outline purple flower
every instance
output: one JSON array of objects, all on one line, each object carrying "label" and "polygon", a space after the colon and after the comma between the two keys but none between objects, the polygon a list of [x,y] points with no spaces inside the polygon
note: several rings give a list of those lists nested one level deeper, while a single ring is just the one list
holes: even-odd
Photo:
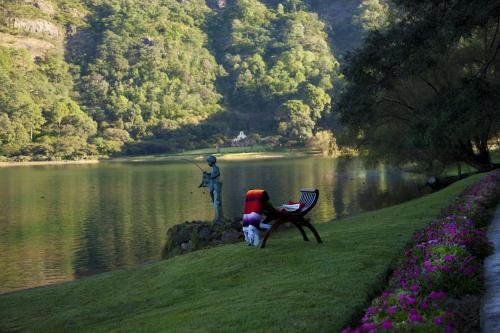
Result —
[{"label": "purple flower", "polygon": [[446,296],[446,292],[440,291],[433,291],[429,294],[428,298],[432,300],[433,299],[438,299],[442,298]]},{"label": "purple flower", "polygon": [[376,324],[374,323],[364,323],[362,326],[363,330],[369,331],[377,329],[376,328]]},{"label": "purple flower", "polygon": [[377,313],[377,308],[375,307],[370,307],[367,309],[367,313],[370,315],[374,315],[373,314]]},{"label": "purple flower", "polygon": [[419,313],[416,309],[411,309],[410,312],[409,317],[410,321],[422,321],[422,318]]},{"label": "purple flower", "polygon": [[452,270],[453,269],[449,266],[442,266],[441,269],[445,272],[450,273]]},{"label": "purple flower", "polygon": [[437,325],[442,325],[444,321],[444,319],[440,316],[439,316],[434,319],[434,323]]},{"label": "purple flower", "polygon": [[383,329],[384,329],[388,330],[393,328],[393,326],[391,320],[387,319],[388,320],[384,320],[381,325]]},{"label": "purple flower", "polygon": [[392,307],[388,307],[386,311],[388,314],[392,314],[396,312],[397,311],[397,307],[395,306],[390,306]]},{"label": "purple flower", "polygon": [[415,284],[413,285],[409,288],[411,291],[418,291],[420,288],[420,286]]},{"label": "purple flower", "polygon": [[451,255],[445,255],[444,257],[444,261],[446,262],[450,262],[453,261],[453,260],[455,257]]}]

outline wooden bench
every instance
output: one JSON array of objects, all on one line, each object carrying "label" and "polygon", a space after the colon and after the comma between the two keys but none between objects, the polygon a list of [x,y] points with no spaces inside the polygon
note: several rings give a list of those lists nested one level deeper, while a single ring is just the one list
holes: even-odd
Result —
[{"label": "wooden bench", "polygon": [[269,230],[265,234],[260,248],[264,248],[269,237],[275,231],[284,223],[291,223],[297,228],[302,235],[304,241],[309,241],[303,227],[308,227],[314,235],[318,243],[323,243],[317,231],[310,222],[309,219],[305,218],[306,214],[312,210],[318,201],[319,195],[319,189],[310,189],[306,188],[300,190],[301,194],[300,198],[298,202],[304,203],[304,206],[298,210],[293,212],[289,212],[276,210],[274,214],[270,219],[274,222]]}]

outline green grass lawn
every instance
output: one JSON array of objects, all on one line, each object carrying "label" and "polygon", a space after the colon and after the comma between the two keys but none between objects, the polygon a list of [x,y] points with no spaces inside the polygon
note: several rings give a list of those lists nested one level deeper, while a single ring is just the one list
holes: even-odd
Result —
[{"label": "green grass lawn", "polygon": [[201,251],[152,264],[103,274],[64,284],[18,292],[0,296],[0,331],[57,332],[222,332],[338,332],[367,305],[370,298],[380,288],[394,258],[400,255],[414,232],[428,223],[466,186],[477,180],[480,176],[472,176],[441,191],[400,205],[343,219],[334,223],[317,225],[325,244],[303,241],[297,231],[291,230],[272,236],[265,250],[249,247],[241,243]]}]

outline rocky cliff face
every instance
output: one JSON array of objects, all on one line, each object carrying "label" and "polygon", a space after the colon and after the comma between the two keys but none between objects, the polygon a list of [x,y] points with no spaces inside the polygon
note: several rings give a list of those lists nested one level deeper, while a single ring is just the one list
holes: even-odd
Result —
[{"label": "rocky cliff face", "polygon": [[40,33],[49,35],[51,37],[58,38],[62,34],[57,26],[53,23],[46,20],[40,19],[13,18],[11,21],[12,27],[34,33]]},{"label": "rocky cliff face", "polygon": [[66,3],[47,0],[27,0],[16,2],[4,2],[0,0],[0,27],[2,32],[0,34],[0,46],[4,47],[20,49],[25,49],[31,54],[34,59],[44,56],[48,50],[54,49],[63,53],[64,49],[74,38],[70,40],[66,38],[71,36],[77,33],[78,28],[84,21],[84,16],[87,14],[81,11],[85,8],[76,4],[70,5]]}]

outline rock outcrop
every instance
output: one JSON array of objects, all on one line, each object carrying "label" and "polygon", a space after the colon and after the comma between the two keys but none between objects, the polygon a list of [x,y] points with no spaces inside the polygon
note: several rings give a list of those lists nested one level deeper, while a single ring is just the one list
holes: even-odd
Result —
[{"label": "rock outcrop", "polygon": [[231,244],[243,240],[241,229],[241,224],[240,220],[230,221],[226,220],[220,224],[214,224],[211,222],[199,221],[185,222],[174,226],[167,231],[167,240],[162,253],[162,259],[166,259],[177,255],[192,252],[201,249],[224,244]]},{"label": "rock outcrop", "polygon": [[57,38],[61,35],[59,28],[53,23],[49,21],[41,19],[32,19],[16,18],[11,19],[11,25],[15,28],[20,29],[34,33],[46,34],[52,37]]}]

